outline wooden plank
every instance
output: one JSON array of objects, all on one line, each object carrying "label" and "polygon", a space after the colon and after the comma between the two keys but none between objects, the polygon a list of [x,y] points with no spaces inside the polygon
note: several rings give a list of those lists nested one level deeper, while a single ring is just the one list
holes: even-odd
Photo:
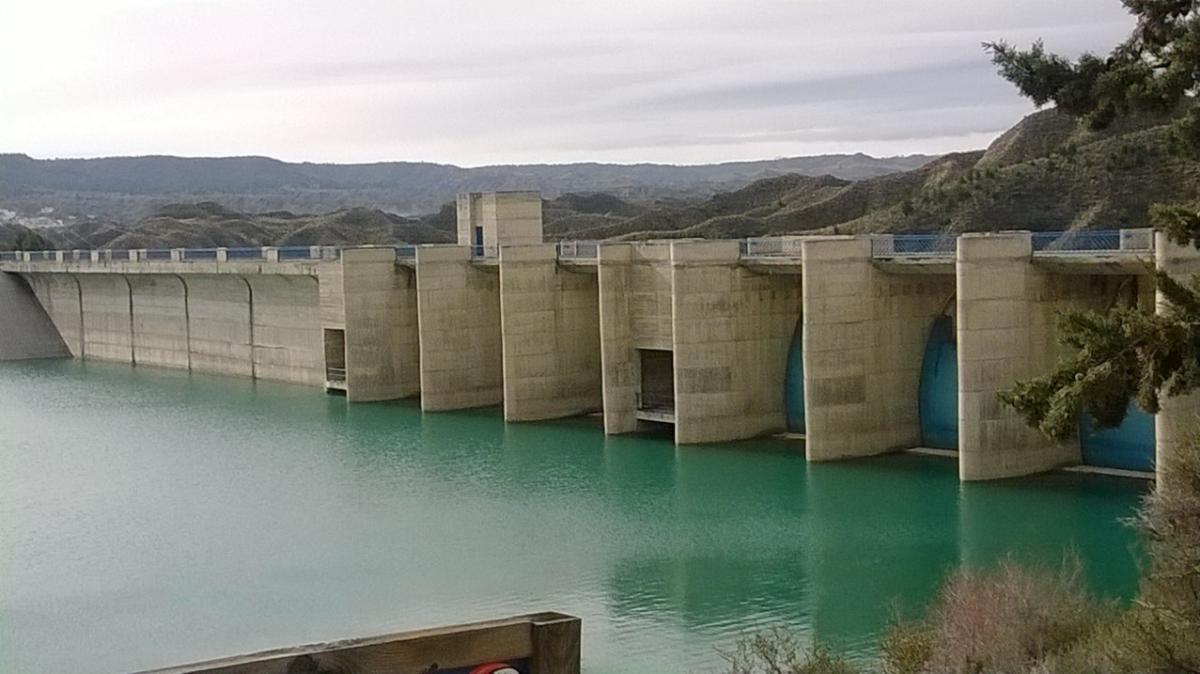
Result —
[{"label": "wooden plank", "polygon": [[581,630],[581,622],[579,618],[561,615],[534,621],[532,625],[532,652],[529,658],[531,674],[580,674]]},{"label": "wooden plank", "polygon": [[579,619],[555,613],[540,613],[505,619],[279,649],[144,672],[149,674],[423,674],[441,669],[468,667],[487,662],[530,658],[544,664],[532,666],[534,674],[577,674],[579,670]]}]

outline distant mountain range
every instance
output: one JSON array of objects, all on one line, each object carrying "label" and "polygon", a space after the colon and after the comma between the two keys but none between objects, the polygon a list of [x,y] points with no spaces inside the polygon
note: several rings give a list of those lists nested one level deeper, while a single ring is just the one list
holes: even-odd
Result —
[{"label": "distant mountain range", "polygon": [[323,213],[350,208],[377,209],[401,215],[433,214],[460,191],[535,189],[550,199],[566,193],[606,193],[626,199],[703,198],[721,191],[739,188],[755,180],[784,174],[831,175],[852,181],[920,167],[932,158],[921,155],[881,158],[861,154],[817,156],[690,166],[651,164],[620,165],[599,163],[508,165],[465,168],[444,164],[401,162],[354,164],[289,163],[265,157],[193,158],[161,156],[42,160],[21,154],[0,154],[0,207],[25,217],[48,213],[66,223],[87,217],[129,224],[171,203],[210,201],[246,213],[290,210],[295,213]]},{"label": "distant mountain range", "polygon": [[[465,169],[429,164],[330,165],[288,164],[267,159],[200,159],[150,158],[38,161],[19,155],[0,155],[0,249],[39,234],[52,246],[68,248],[420,243],[447,242],[454,239],[455,211],[450,199],[457,190],[524,188],[542,189],[547,239],[721,238],[801,233],[1103,229],[1147,226],[1152,202],[1200,200],[1200,163],[1175,150],[1168,117],[1130,117],[1099,133],[1052,109],[1027,116],[983,150],[941,156],[880,159],[851,155],[687,167],[586,164]],[[404,208],[386,196],[422,194]],[[428,213],[420,216],[398,215],[407,210]],[[81,218],[102,208],[107,215]]]}]

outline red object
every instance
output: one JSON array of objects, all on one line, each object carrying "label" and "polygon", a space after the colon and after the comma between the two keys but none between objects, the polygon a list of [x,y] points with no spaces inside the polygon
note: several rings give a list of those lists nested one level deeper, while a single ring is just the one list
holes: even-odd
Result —
[{"label": "red object", "polygon": [[519,674],[516,669],[509,665],[504,663],[492,663],[478,666],[471,670],[470,674]]}]

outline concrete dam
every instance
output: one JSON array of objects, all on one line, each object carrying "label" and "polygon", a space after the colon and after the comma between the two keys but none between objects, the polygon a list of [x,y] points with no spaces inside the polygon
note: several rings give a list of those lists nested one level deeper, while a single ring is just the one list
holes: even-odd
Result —
[{"label": "concrete dam", "polygon": [[1161,311],[1150,269],[1183,276],[1200,271],[1200,255],[1147,230],[929,235],[802,236],[731,240],[666,240],[639,242],[543,242],[540,196],[527,191],[459,195],[457,244],[350,248],[314,247],[0,252],[0,360],[71,357],[292,382],[344,393],[350,403],[417,397],[429,412],[501,405],[508,421],[532,421],[601,412],[606,434],[630,433],[651,425],[672,424],[676,444],[728,441],[787,431],[803,435],[808,460],[836,460],[923,446],[955,451],[961,480],[1009,478],[1075,464],[1147,470],[1186,436],[1200,406],[1197,396],[1169,399],[1154,418],[1135,410],[1119,429],[1099,430],[1083,417],[1078,439],[1060,444],[1045,439],[995,398],[998,391],[1050,369],[1062,353],[1055,340],[1055,312],[1065,308],[1104,310],[1117,304]]}]

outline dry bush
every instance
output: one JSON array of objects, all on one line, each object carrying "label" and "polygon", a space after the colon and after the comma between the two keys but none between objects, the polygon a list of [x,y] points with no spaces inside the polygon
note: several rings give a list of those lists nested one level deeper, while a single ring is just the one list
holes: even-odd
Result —
[{"label": "dry bush", "polygon": [[886,672],[897,674],[917,672],[1016,673],[1038,671],[1088,638],[1116,613],[1113,606],[1094,600],[1083,585],[1081,565],[1073,557],[1056,571],[1032,569],[1008,561],[989,571],[961,570],[952,575],[943,587],[924,624],[894,627],[885,641],[883,666]]},{"label": "dry bush", "polygon": [[881,666],[884,674],[920,674],[926,671],[933,653],[932,632],[922,623],[906,621],[898,613],[888,628],[880,644],[881,656]]},{"label": "dry bush", "polygon": [[1162,468],[1163,483],[1146,499],[1137,521],[1146,536],[1149,564],[1135,602],[1096,650],[1103,659],[1101,670],[1149,673],[1200,672],[1200,437],[1195,437],[1169,458]]},{"label": "dry bush", "polygon": [[729,665],[728,674],[858,674],[858,669],[847,660],[835,654],[815,641],[806,645],[799,636],[783,628],[773,628],[745,636],[738,640],[733,652],[719,652]]}]

